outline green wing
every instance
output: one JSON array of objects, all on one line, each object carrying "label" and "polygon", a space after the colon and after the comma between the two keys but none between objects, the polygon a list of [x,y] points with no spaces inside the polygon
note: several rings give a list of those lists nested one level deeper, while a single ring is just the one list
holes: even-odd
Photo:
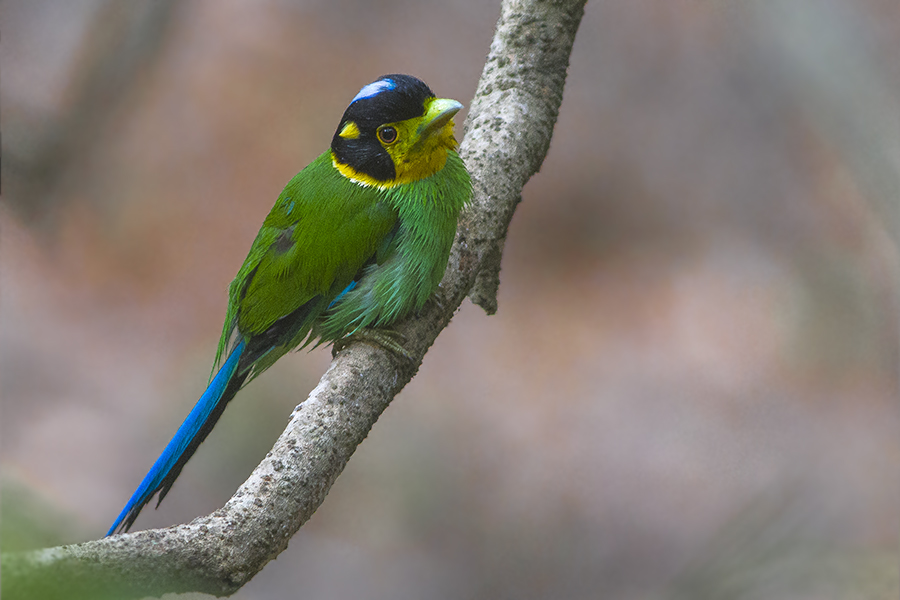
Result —
[{"label": "green wing", "polygon": [[266,369],[281,356],[304,341],[314,321],[372,258],[394,227],[398,217],[397,211],[384,201],[384,194],[376,188],[360,186],[346,179],[334,168],[329,150],[315,160],[288,183],[260,230],[245,261],[229,289],[229,306],[216,360],[217,365],[236,333],[248,341],[254,377]]}]

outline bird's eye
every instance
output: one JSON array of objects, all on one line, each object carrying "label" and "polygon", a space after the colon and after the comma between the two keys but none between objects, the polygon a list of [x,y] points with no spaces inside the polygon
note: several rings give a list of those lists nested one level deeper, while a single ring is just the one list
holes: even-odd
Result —
[{"label": "bird's eye", "polygon": [[382,143],[387,144],[391,144],[397,140],[398,136],[398,132],[394,127],[390,126],[383,126],[377,130],[377,134],[378,138]]}]

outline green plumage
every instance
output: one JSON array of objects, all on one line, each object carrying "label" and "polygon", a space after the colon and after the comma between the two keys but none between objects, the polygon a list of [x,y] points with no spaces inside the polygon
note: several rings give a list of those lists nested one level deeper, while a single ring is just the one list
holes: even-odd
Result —
[{"label": "green plumage", "polygon": [[[420,309],[437,287],[443,275],[460,212],[472,193],[468,174],[458,154],[449,150],[444,168],[427,178],[387,188],[360,185],[341,174],[333,165],[331,150],[322,154],[287,184],[254,241],[247,257],[229,289],[229,305],[217,354],[217,365],[235,339],[259,335],[305,305],[310,309],[254,364],[248,381],[269,367],[284,354],[317,338],[320,343],[331,343],[363,327],[388,325],[414,310]],[[359,275],[358,284],[330,309],[326,308]]]},{"label": "green plumage", "polygon": [[[264,222],[229,290],[229,303],[213,369],[220,366],[205,391],[114,522],[107,535],[128,530],[149,500],[158,493],[160,503],[237,391],[291,350],[311,343],[334,343],[351,334],[362,335],[368,327],[386,327],[425,304],[443,277],[460,212],[471,196],[470,178],[456,151],[452,119],[462,105],[453,100],[436,98],[429,87],[413,76],[389,74],[363,87],[345,111],[329,149],[299,173],[286,186]],[[405,350],[386,333],[366,336],[401,354]]]}]

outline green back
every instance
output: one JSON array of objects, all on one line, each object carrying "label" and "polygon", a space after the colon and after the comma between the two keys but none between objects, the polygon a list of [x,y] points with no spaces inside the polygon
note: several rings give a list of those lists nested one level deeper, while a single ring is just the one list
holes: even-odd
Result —
[{"label": "green back", "polygon": [[[229,305],[217,355],[216,365],[239,337],[250,341],[265,338],[273,331],[278,332],[271,350],[253,359],[251,380],[290,350],[319,338],[320,343],[332,342],[361,327],[388,325],[413,310],[419,310],[436,288],[445,270],[460,211],[471,195],[469,176],[456,152],[450,152],[445,168],[427,179],[382,190],[352,182],[337,171],[332,164],[331,151],[326,151],[287,184],[258,234],[245,261],[229,288]],[[363,270],[356,286],[329,309],[329,305]],[[286,318],[294,320],[291,327],[283,327]]]}]

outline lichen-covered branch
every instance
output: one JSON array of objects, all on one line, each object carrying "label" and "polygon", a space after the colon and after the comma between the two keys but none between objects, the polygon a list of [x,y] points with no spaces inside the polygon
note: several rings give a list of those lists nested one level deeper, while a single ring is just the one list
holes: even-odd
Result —
[{"label": "lichen-covered branch", "polygon": [[539,169],[548,148],[561,102],[570,53],[586,0],[506,0],[469,116],[461,153],[471,173],[475,190],[474,202],[461,221],[449,268],[436,298],[421,314],[398,325],[415,360],[408,362],[367,344],[351,344],[340,352],[307,400],[297,407],[276,445],[224,507],[187,525],[120,535],[95,541],[3,557],[2,590],[4,599],[136,598],[173,592],[198,591],[225,597],[235,592],[287,547],[289,540],[316,510],[352,454],[396,394],[410,381],[428,348],[467,295],[491,313],[495,310],[500,258],[507,229],[525,183]]},{"label": "lichen-covered branch", "polygon": [[470,299],[491,314],[496,311],[496,295],[499,284],[500,260],[508,226],[525,184],[539,169],[547,153],[561,103],[571,50],[584,7],[584,2],[568,1],[504,1],[501,16],[475,96],[472,101],[462,151],[466,164],[472,174],[475,188],[475,204],[464,225],[469,229],[468,248],[477,253],[477,281],[469,293]]}]

